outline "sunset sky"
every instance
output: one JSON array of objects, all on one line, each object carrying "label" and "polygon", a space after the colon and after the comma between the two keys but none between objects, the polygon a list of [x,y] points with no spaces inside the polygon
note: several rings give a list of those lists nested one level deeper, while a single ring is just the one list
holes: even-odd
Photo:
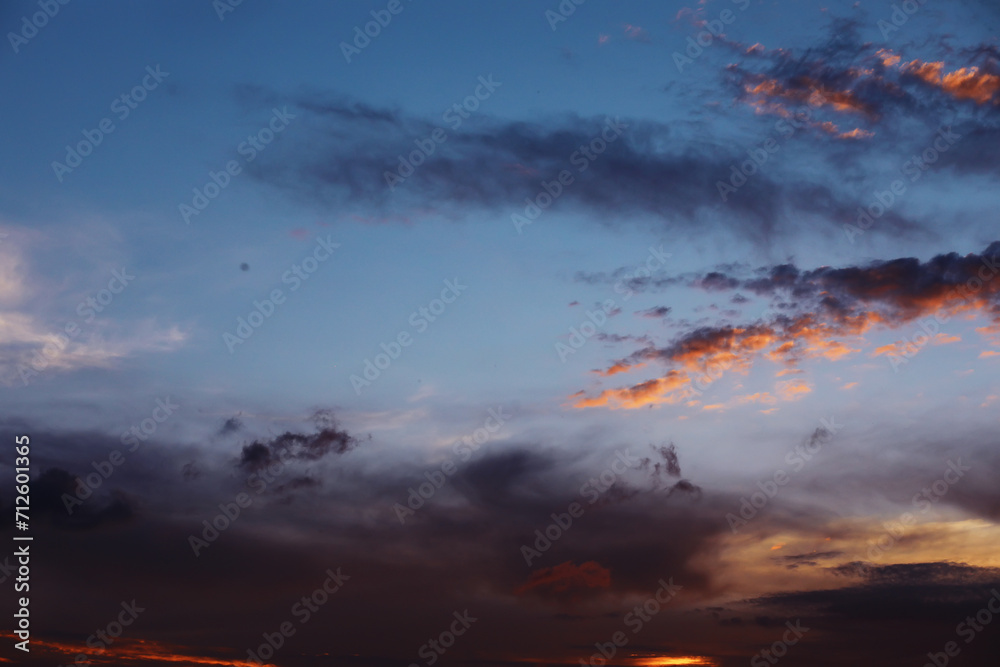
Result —
[{"label": "sunset sky", "polygon": [[993,0],[832,2],[784,0],[437,2],[418,0],[347,2],[13,0],[0,5],[3,144],[0,175],[0,506],[14,515],[15,437],[31,437],[31,653],[16,650],[13,547],[0,553],[4,618],[0,665],[167,665],[403,667],[849,665],[995,665],[1000,651],[1000,188],[1000,7]]}]

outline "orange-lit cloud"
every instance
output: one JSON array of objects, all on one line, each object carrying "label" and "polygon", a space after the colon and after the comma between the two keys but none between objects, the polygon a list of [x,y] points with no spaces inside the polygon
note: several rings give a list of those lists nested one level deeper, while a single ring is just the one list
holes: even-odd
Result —
[{"label": "orange-lit cloud", "polygon": [[[793,74],[782,70],[772,70],[772,74],[753,73],[735,65],[729,66],[741,76],[741,92],[739,99],[760,114],[771,115],[790,120],[796,118],[796,127],[805,126],[844,141],[857,141],[871,138],[876,132],[863,127],[841,130],[835,120],[845,114],[859,114],[872,124],[881,121],[880,99],[901,97],[905,85],[915,80],[957,100],[967,100],[982,105],[991,102],[1000,105],[1000,74],[975,66],[967,66],[948,71],[944,63],[915,60],[904,62],[901,56],[888,49],[880,49],[874,53],[874,58],[864,66],[840,68],[832,77],[829,63],[818,60],[803,64]],[[754,44],[744,49],[747,55],[762,56],[768,54],[762,45]],[[808,108],[836,115],[825,120],[802,112]]]},{"label": "orange-lit cloud", "polygon": [[978,104],[984,104],[992,100],[1000,88],[1000,76],[981,71],[978,67],[964,67],[951,72],[944,72],[944,62],[925,62],[914,60],[900,65],[900,71],[917,77],[926,83],[958,99],[974,101]]},{"label": "orange-lit cloud", "polygon": [[879,347],[874,350],[870,356],[877,357],[885,355],[908,356],[916,352],[919,348],[912,343],[904,341],[898,341],[893,343],[887,344]]},{"label": "orange-lit cloud", "polygon": [[575,589],[598,588],[606,588],[610,586],[610,571],[594,561],[587,561],[578,566],[570,560],[550,568],[545,568],[532,572],[527,582],[516,589],[515,593],[520,595],[528,592],[555,593],[564,593]]},{"label": "orange-lit cloud", "polygon": [[783,103],[808,104],[817,107],[826,107],[839,112],[851,112],[860,113],[871,118],[876,116],[874,110],[849,90],[836,90],[810,77],[801,77],[796,87],[789,87],[774,79],[762,79],[754,85],[746,84],[743,89],[747,95],[765,102],[779,102]]},{"label": "orange-lit cloud", "polygon": [[807,394],[812,392],[812,387],[800,380],[790,380],[778,383],[777,390],[780,396],[786,400],[797,400]]},{"label": "orange-lit cloud", "polygon": [[690,397],[692,393],[683,389],[692,382],[688,374],[674,370],[667,373],[664,377],[652,379],[628,388],[605,390],[595,398],[582,398],[582,392],[575,394],[570,398],[581,396],[574,406],[578,408],[601,407],[633,409],[655,404],[674,403]]},{"label": "orange-lit cloud", "polygon": [[838,135],[839,138],[846,139],[863,139],[873,137],[875,132],[859,129],[861,128],[856,128],[848,132],[844,132]]},{"label": "orange-lit cloud", "polygon": [[[850,90],[838,90],[810,77],[798,77],[793,85],[770,78],[754,77],[753,81],[743,84],[743,99],[756,113],[774,115],[786,119],[797,118],[797,122],[840,139],[857,140],[870,138],[875,132],[857,127],[849,131],[841,131],[837,124],[828,120],[823,121],[803,118],[794,114],[789,107],[806,105],[836,113],[858,113],[873,121],[879,117],[876,111]],[[757,52],[759,44],[749,48],[748,53]],[[861,76],[862,72],[855,72],[854,76]]]},{"label": "orange-lit cloud", "polygon": [[741,404],[759,402],[757,403],[770,404],[775,403],[777,399],[774,396],[767,392],[757,392],[752,394],[738,397],[737,402]]},{"label": "orange-lit cloud", "polygon": [[[860,352],[865,345],[864,336],[873,330],[896,329],[923,318],[921,338],[938,346],[961,341],[961,337],[934,330],[949,318],[987,316],[995,321],[976,330],[991,337],[1000,334],[1000,278],[1000,242],[996,242],[981,255],[942,255],[922,264],[914,259],[893,260],[842,269],[821,268],[807,273],[788,265],[771,271],[771,278],[758,278],[743,282],[720,274],[715,282],[733,289],[745,288],[777,298],[793,289],[800,304],[800,314],[788,313],[772,319],[739,326],[703,327],[689,332],[662,349],[650,345],[615,363],[603,375],[608,376],[641,363],[660,362],[669,368],[662,377],[647,380],[629,387],[605,390],[591,399],[581,392],[573,395],[575,407],[637,408],[695,400],[708,385],[730,372],[746,373],[758,356],[786,366],[777,377],[799,374],[799,364],[806,359],[842,360]],[[813,390],[803,381],[778,381],[772,395],[782,400],[797,400]],[[874,348],[871,357],[887,355],[910,356],[920,346],[905,339]],[[767,392],[736,398],[732,403],[766,402]],[[719,410],[729,405],[714,402],[702,410]],[[691,286],[702,286],[704,279],[695,279]]]},{"label": "orange-lit cloud", "polygon": [[626,38],[637,41],[642,41],[644,42],[649,41],[649,36],[647,31],[643,28],[639,26],[631,24],[626,24],[624,27],[624,33]]},{"label": "orange-lit cloud", "polygon": [[619,373],[628,372],[632,370],[644,367],[645,363],[630,364],[624,363],[617,363],[605,370],[596,369],[592,372],[605,377],[609,377]]},{"label": "orange-lit cloud", "polygon": [[898,65],[901,59],[901,57],[885,49],[880,49],[875,55],[879,58],[886,67],[892,67]]}]

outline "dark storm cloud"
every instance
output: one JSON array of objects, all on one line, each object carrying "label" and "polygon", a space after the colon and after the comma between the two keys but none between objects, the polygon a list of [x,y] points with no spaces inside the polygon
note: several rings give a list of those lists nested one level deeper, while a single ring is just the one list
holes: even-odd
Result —
[{"label": "dark storm cloud", "polygon": [[[779,609],[783,608],[854,619],[925,619],[958,620],[975,605],[988,599],[992,588],[1000,586],[1000,569],[970,566],[962,563],[939,562],[898,564],[872,567],[866,581],[858,585],[832,589],[775,594],[755,599],[754,604],[767,608]],[[851,563],[842,567],[851,568]]]},{"label": "dark storm cloud", "polygon": [[524,485],[532,483],[554,463],[547,455],[526,449],[516,449],[484,457],[469,463],[455,481],[455,488],[461,491],[473,505],[500,509],[520,501],[522,491],[526,490]]},{"label": "dark storm cloud", "polygon": [[[454,611],[468,609],[476,618],[476,641],[450,655],[453,660],[475,659],[469,651],[488,651],[498,663],[555,646],[586,656],[622,624],[622,614],[654,591],[662,577],[684,586],[678,599],[694,603],[715,591],[720,544],[731,533],[723,517],[740,500],[682,479],[683,448],[669,443],[634,447],[635,464],[594,495],[584,486],[608,471],[616,452],[592,444],[561,448],[532,443],[488,450],[464,464],[401,526],[392,508],[440,466],[418,461],[384,461],[375,448],[355,448],[338,455],[291,462],[297,468],[274,482],[279,496],[254,495],[230,467],[215,468],[202,456],[202,476],[184,485],[185,497],[162,492],[192,453],[175,445],[150,445],[144,456],[160,455],[152,469],[160,480],[150,481],[138,466],[121,468],[111,479],[141,508],[129,521],[100,520],[87,530],[59,531],[60,550],[42,552],[37,563],[49,573],[36,595],[42,636],[54,628],[82,640],[123,599],[137,598],[148,610],[136,638],[183,632],[191,653],[236,660],[246,653],[212,653],[214,645],[254,647],[290,615],[291,604],[321,584],[327,568],[341,567],[351,578],[295,638],[295,649],[272,662],[293,667],[310,665],[310,654],[327,652],[332,638],[344,656],[322,658],[334,664],[352,664],[351,652],[371,654],[370,643],[376,636],[384,662],[412,660],[415,649],[445,628]],[[724,628],[729,648],[746,660],[791,618],[800,617],[840,639],[850,635],[851,618],[869,618],[863,604],[879,595],[930,600],[934,595],[913,587],[932,585],[952,596],[990,577],[965,566],[884,568],[848,587],[856,593],[783,594],[755,600],[756,613],[727,613],[704,621],[666,609],[657,623],[683,633],[685,639],[644,634],[634,647],[713,655],[723,664],[736,664],[736,657],[713,653]],[[250,493],[254,503],[196,559],[187,539],[241,491]],[[789,529],[823,534],[827,512],[776,510],[754,523],[765,534]],[[521,551],[576,501],[585,511],[529,564]],[[48,514],[64,511],[56,496],[71,481],[69,473],[46,473],[37,493]],[[787,563],[832,562],[838,554],[822,552],[788,557]],[[58,524],[42,523],[36,540],[54,540]],[[107,446],[96,439],[79,457],[92,459]],[[888,633],[882,640],[895,651],[908,635]],[[817,655],[823,640],[800,647],[803,657]],[[216,594],[194,606],[188,603],[210,587]],[[144,567],[121,568],[121,553]],[[886,613],[905,612],[906,604],[885,604]],[[826,477],[854,475],[827,465]],[[336,423],[329,414],[310,436]],[[946,616],[927,616],[921,623],[951,622]],[[967,487],[989,495],[987,484]],[[994,473],[980,466],[980,482]],[[883,482],[867,479],[872,488],[887,488]],[[67,597],[81,601],[71,608],[62,603]],[[905,477],[933,478],[907,470]],[[769,622],[752,623],[753,616],[769,617]],[[386,626],[394,629],[392,639],[383,638]]]},{"label": "dark storm cloud", "polygon": [[[532,444],[488,451],[466,464],[404,525],[399,524],[391,504],[406,500],[407,488],[425,482],[426,463],[383,460],[368,448],[338,448],[339,456],[309,456],[335,447],[307,445],[315,439],[344,444],[351,435],[320,436],[335,423],[330,417],[314,431],[258,440],[249,447],[238,473],[272,456],[275,443],[286,443],[307,456],[288,462],[295,470],[278,475],[275,494],[257,495],[215,457],[198,456],[200,476],[184,483],[182,496],[172,492],[193,452],[175,444],[148,443],[109,478],[106,488],[125,489],[138,508],[129,521],[112,521],[114,509],[88,499],[89,530],[59,531],[59,550],[41,552],[33,564],[50,573],[34,592],[39,636],[58,635],[81,643],[123,599],[136,599],[146,610],[129,637],[146,639],[183,632],[188,653],[232,660],[245,657],[245,651],[219,653],[215,645],[257,647],[262,635],[290,618],[291,605],[323,583],[325,569],[341,567],[352,578],[296,637],[295,649],[273,662],[293,666],[309,664],[309,653],[327,653],[331,639],[344,649],[343,665],[353,652],[371,653],[369,641],[386,627],[394,628],[392,639],[378,642],[388,661],[412,660],[415,649],[446,627],[456,609],[477,616],[477,640],[452,654],[455,660],[482,646],[502,657],[549,645],[535,637],[540,627],[560,647],[579,645],[580,633],[553,617],[573,612],[598,638],[617,622],[625,600],[654,591],[660,578],[674,578],[692,598],[710,589],[710,577],[695,561],[726,528],[718,511],[690,498],[694,485],[685,480],[667,486],[681,475],[680,449],[671,444],[652,447],[648,463],[625,470],[610,488],[587,492],[582,487],[608,470],[617,453],[592,446],[561,449]],[[587,508],[566,532],[529,565],[519,550],[573,501]],[[250,494],[253,502],[196,557],[188,541],[241,492]],[[58,498],[74,482],[72,474],[53,469],[36,480],[32,493],[47,516],[66,512]],[[58,521],[37,523],[37,543],[57,540]],[[107,441],[96,440],[74,453],[85,461],[106,452]],[[39,440],[74,439],[36,430]],[[210,600],[189,604],[209,589],[216,591]],[[509,633],[520,638],[513,654]],[[123,558],[142,566],[123,567]]]},{"label": "dark storm cloud", "polygon": [[93,502],[81,502],[80,497],[89,498],[91,493],[84,487],[83,493],[78,493],[81,487],[79,478],[60,468],[50,468],[43,471],[30,485],[30,494],[35,517],[47,516],[55,527],[69,529],[92,529],[108,522],[125,521],[133,517],[134,509],[131,499],[121,492],[112,492],[110,499]]},{"label": "dark storm cloud", "polygon": [[992,585],[1000,581],[1000,568],[986,568],[950,562],[913,563],[882,565],[863,564],[864,568],[858,568],[858,563],[851,562],[830,569],[835,573],[847,576],[858,576],[859,571],[869,585],[967,585],[971,584]]}]

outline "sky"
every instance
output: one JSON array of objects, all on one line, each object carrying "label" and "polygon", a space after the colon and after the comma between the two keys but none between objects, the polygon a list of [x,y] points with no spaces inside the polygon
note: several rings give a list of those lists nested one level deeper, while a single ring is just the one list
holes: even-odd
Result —
[{"label": "sky", "polygon": [[[0,662],[27,665],[511,666],[995,665],[1000,649],[1000,440],[1000,229],[997,225],[1000,123],[1000,9],[992,0],[599,2],[595,0],[298,2],[13,0],[0,5],[3,150],[0,154],[0,492],[3,540]],[[14,510],[30,495],[27,526]],[[26,543],[30,575],[17,570]]]}]

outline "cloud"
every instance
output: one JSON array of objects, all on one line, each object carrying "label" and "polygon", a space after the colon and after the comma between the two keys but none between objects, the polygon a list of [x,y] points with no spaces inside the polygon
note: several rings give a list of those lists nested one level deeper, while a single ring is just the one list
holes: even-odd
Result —
[{"label": "cloud", "polygon": [[[134,509],[132,502],[126,495],[119,492],[113,493],[109,500],[99,505],[94,502],[81,503],[80,497],[89,498],[93,491],[88,489],[80,480],[65,470],[57,468],[50,468],[45,470],[30,484],[33,507],[37,514],[46,515],[51,519],[52,525],[62,529],[93,529],[109,522],[126,521],[133,517]],[[77,495],[80,489],[84,489],[84,493]]]},{"label": "cloud", "polygon": [[[653,444],[598,502],[588,503],[579,486],[605,469],[614,456],[608,445],[585,438],[568,447],[533,441],[485,451],[462,466],[403,527],[391,511],[438,461],[408,460],[378,447],[352,449],[349,455],[297,461],[309,466],[310,478],[295,473],[281,482],[294,504],[254,493],[222,458],[208,456],[218,445],[199,445],[201,476],[184,484],[184,494],[171,493],[193,449],[177,442],[149,443],[108,480],[135,510],[127,520],[106,517],[84,529],[68,530],[48,521],[37,522],[36,539],[58,540],[63,549],[39,552],[37,566],[51,573],[50,585],[35,592],[32,603],[45,610],[32,637],[87,636],[118,600],[137,597],[150,614],[130,638],[162,642],[183,633],[185,647],[174,646],[173,654],[234,660],[237,654],[210,647],[259,645],[262,630],[288,620],[289,605],[318,587],[328,568],[340,567],[352,577],[311,622],[285,660],[292,667],[317,659],[348,667],[367,629],[387,624],[400,629],[379,646],[386,661],[408,657],[455,610],[467,609],[486,626],[505,630],[480,637],[473,645],[505,660],[553,651],[564,658],[580,645],[580,625],[564,623],[572,618],[588,622],[587,635],[608,636],[621,627],[622,615],[649,596],[662,577],[683,585],[684,606],[661,620],[685,629],[683,641],[644,639],[642,647],[666,655],[690,654],[723,657],[710,647],[720,639],[718,624],[692,621],[691,607],[709,596],[733,597],[724,580],[746,564],[730,565],[721,549],[731,534],[722,516],[739,502],[739,496],[683,479],[682,448],[671,442]],[[932,581],[947,596],[988,577],[886,571],[880,578],[847,585],[856,598],[826,587],[752,598],[742,616],[749,635],[723,637],[766,646],[786,618],[821,621],[837,640],[852,635],[848,624],[865,615],[863,602],[876,595],[909,597],[905,587]],[[754,522],[755,541],[771,545],[770,533],[823,534],[830,529],[828,504],[818,513],[784,495],[787,514],[776,511]],[[47,444],[45,455],[71,471],[105,453],[112,438],[60,433],[19,425]],[[250,493],[254,503],[196,560],[187,545],[188,536],[240,492]],[[575,500],[585,511],[527,570],[518,546],[535,542],[536,533]],[[958,507],[985,506],[995,494],[990,483],[998,467],[980,460],[977,479],[962,480],[946,497]],[[832,547],[792,553],[783,560],[763,559],[783,573],[790,564],[818,577],[825,569],[811,563],[836,566],[842,549]],[[866,466],[859,485],[891,492],[886,473],[903,489],[926,476],[923,468]],[[825,480],[839,490],[858,471],[839,468],[835,459],[822,467]],[[330,632],[343,632],[343,656],[327,656]],[[211,584],[221,594],[192,607],[186,601]],[[553,604],[560,613],[541,640],[527,630],[554,620]],[[148,567],[120,569],[122,552]],[[89,500],[98,512],[112,496],[105,486],[100,499]],[[823,485],[803,479],[811,494],[825,493]],[[39,503],[59,496],[33,489]],[[310,433],[332,427],[329,414]],[[893,650],[900,647],[891,633],[881,637]],[[939,623],[954,607],[926,617]],[[900,434],[907,452],[920,445]],[[66,511],[57,503],[42,516]],[[62,603],[66,595],[80,601],[72,607]],[[924,465],[911,456],[905,465]]]},{"label": "cloud", "polygon": [[644,43],[650,43],[650,37],[648,31],[641,27],[631,24],[626,24],[624,27],[624,34],[627,39]]},{"label": "cloud", "polygon": [[527,581],[516,589],[515,593],[522,595],[528,593],[533,593],[544,596],[560,596],[567,593],[575,595],[588,588],[606,588],[610,586],[611,580],[610,571],[593,561],[584,562],[578,566],[571,561],[567,561],[553,567],[533,571]]},{"label": "cloud", "polygon": [[670,370],[662,377],[645,381],[627,388],[605,390],[595,397],[588,398],[583,393],[574,395],[577,399],[572,406],[579,408],[608,407],[614,409],[620,408],[635,409],[650,405],[679,402],[692,394],[686,393],[686,386],[691,383],[690,377],[685,373],[675,370]]},{"label": "cloud", "polygon": [[853,562],[830,568],[835,574],[850,576],[861,576],[871,585],[956,585],[1000,582],[1000,568],[983,567],[951,562],[907,563],[883,565],[875,565],[868,563],[860,563]]},{"label": "cloud", "polygon": [[256,440],[243,446],[238,464],[239,467],[250,470],[260,470],[276,463],[283,463],[289,460],[316,461],[331,453],[339,455],[349,452],[359,444],[357,439],[345,431],[338,428],[337,423],[330,411],[323,410],[314,414],[312,419],[316,428],[315,433],[300,433],[287,431],[268,440]]},{"label": "cloud", "polygon": [[776,560],[785,563],[788,569],[796,569],[803,566],[813,567],[817,566],[819,561],[824,560],[828,560],[842,557],[845,554],[841,551],[832,550],[834,551],[814,552],[777,557]]},{"label": "cloud", "polygon": [[[699,327],[677,337],[669,345],[658,347],[650,344],[615,362],[612,367],[628,367],[640,363],[658,363],[669,367],[664,375],[621,389],[607,389],[592,398],[583,393],[573,394],[575,408],[608,407],[640,408],[649,405],[681,402],[699,395],[700,389],[728,372],[745,372],[756,358],[763,357],[796,370],[803,360],[821,358],[834,362],[856,354],[864,345],[863,335],[873,330],[894,329],[932,315],[940,321],[959,315],[979,315],[1000,324],[1000,242],[994,242],[982,252],[961,256],[956,253],[940,254],[925,262],[912,258],[876,261],[866,265],[840,268],[824,267],[806,272],[787,264],[758,268],[753,276],[740,279],[714,271],[707,286],[704,276],[689,279],[689,286],[715,292],[720,284],[771,299],[773,304],[786,306],[780,314],[744,324]],[[781,381],[776,386],[776,394],[785,400],[795,400],[812,389],[802,381]],[[914,343],[902,342],[879,346],[871,356],[908,354]],[[938,334],[931,339],[936,344],[956,342],[957,337]]]},{"label": "cloud", "polygon": [[673,310],[669,307],[660,306],[641,311],[640,310],[637,314],[643,317],[656,319],[665,317]]},{"label": "cloud", "polygon": [[[289,620],[289,606],[321,585],[327,569],[341,567],[351,578],[314,619],[282,664],[297,665],[329,649],[329,632],[335,628],[356,637],[378,620],[401,630],[379,648],[395,659],[410,655],[435,625],[458,609],[483,618],[482,627],[519,627],[551,616],[550,602],[589,601],[572,609],[599,619],[616,615],[621,605],[656,588],[659,577],[682,578],[687,596],[706,589],[710,580],[694,558],[723,529],[694,499],[698,487],[680,477],[679,449],[671,443],[651,448],[648,465],[629,470],[594,504],[580,493],[580,484],[604,471],[615,455],[609,446],[581,440],[572,450],[535,443],[488,451],[466,463],[404,527],[398,524],[391,503],[405,500],[408,487],[421,484],[430,463],[361,447],[333,460],[334,447],[315,446],[333,426],[329,418],[315,428],[255,440],[270,452],[288,442],[310,476],[280,472],[281,497],[259,493],[218,453],[219,443],[148,442],[119,466],[75,517],[88,517],[79,525],[59,524],[68,519],[60,498],[74,479],[66,470],[82,469],[104,455],[117,436],[53,432],[19,424],[46,445],[38,460],[59,463],[33,483],[34,536],[41,541],[58,539],[62,549],[38,554],[32,564],[52,574],[48,585],[33,591],[32,604],[42,611],[32,636],[44,642],[54,637],[86,637],[120,600],[136,598],[149,615],[128,632],[134,641],[185,636],[175,654],[233,660],[235,653],[207,647],[259,645],[261,630]],[[586,513],[527,571],[518,549],[553,512],[563,512],[572,500],[581,503]],[[187,541],[241,492],[253,501],[196,559]],[[513,645],[484,636],[474,644],[502,656]],[[185,602],[211,584],[221,594],[192,608]],[[181,484],[182,468],[196,457],[200,475]],[[572,634],[559,631],[549,636],[560,648],[573,644]],[[121,493],[132,512],[117,517],[112,502]],[[146,567],[120,569],[122,552]],[[346,665],[355,639],[344,644]],[[519,642],[516,651],[526,652],[535,644]],[[405,611],[398,606],[400,598],[414,601]],[[150,658],[168,660],[151,646]],[[283,563],[281,577],[274,577],[277,562]],[[67,596],[79,601],[73,606],[62,604]],[[345,444],[345,436],[324,439]],[[475,605],[467,593],[476,589]],[[660,529],[647,530],[651,519]]]},{"label": "cloud", "polygon": [[[965,57],[980,64],[968,64],[949,71],[943,61],[904,60],[901,54],[860,40],[857,22],[836,20],[831,23],[831,34],[825,43],[798,54],[783,50],[768,52],[751,46],[746,55],[754,57],[732,65],[727,69],[739,100],[760,113],[787,119],[793,118],[794,107],[811,112],[804,121],[812,128],[842,138],[865,138],[873,135],[872,128],[884,123],[896,123],[905,115],[937,115],[955,101],[984,105],[993,100],[1000,88],[997,53],[992,46],[985,45],[956,52],[942,45],[941,50],[953,57]],[[851,115],[863,120],[869,129],[858,128],[843,133],[836,123],[850,121]]]},{"label": "cloud", "polygon": [[[296,137],[290,135],[248,166],[251,176],[303,202],[342,211],[342,223],[364,218],[407,224],[425,219],[467,219],[476,211],[487,211],[509,221],[514,214],[523,215],[527,199],[536,197],[543,181],[549,182],[567,169],[575,180],[564,188],[551,210],[586,214],[586,219],[604,225],[629,225],[646,216],[673,229],[702,230],[706,224],[723,227],[757,243],[764,243],[782,231],[814,231],[816,216],[827,221],[831,232],[858,207],[852,195],[839,191],[827,178],[805,178],[803,170],[766,170],[754,176],[753,183],[720,207],[717,181],[728,177],[731,167],[747,159],[745,151],[734,146],[730,137],[706,133],[705,128],[637,119],[567,116],[508,121],[482,114],[453,130],[440,127],[441,120],[407,116],[397,109],[378,109],[356,102],[328,100],[328,94],[300,94],[290,100],[306,119]],[[628,127],[593,160],[583,160],[580,150],[599,138],[608,121],[625,123]],[[918,231],[921,225],[891,210],[882,217],[877,231],[900,233]],[[414,142],[426,140],[435,145],[433,154],[415,157],[421,163],[410,171],[408,155],[419,153]],[[837,106],[849,105],[854,98],[832,94]],[[438,129],[448,138],[439,144],[428,138]],[[386,174],[403,174],[406,178],[389,186]],[[857,138],[865,135],[861,129],[847,136]]]},{"label": "cloud", "polygon": [[[864,664],[892,664],[896,661],[915,663],[926,661],[928,652],[940,652],[948,641],[968,638],[955,632],[962,620],[973,616],[989,602],[1000,580],[996,569],[974,567],[959,563],[939,562],[890,565],[873,568],[869,580],[858,585],[766,595],[752,600],[750,613],[756,615],[762,625],[781,627],[785,618],[796,618],[801,625],[811,629],[796,650],[796,657],[811,664],[839,664],[853,656],[864,655]],[[987,665],[999,643],[988,635],[978,636],[975,642],[960,641],[963,659],[974,665]],[[854,633],[852,642],[845,643],[844,638],[851,634],[851,629],[867,623],[876,624],[880,631],[871,634]],[[914,645],[913,636],[928,634],[934,639]],[[813,631],[818,627],[824,628],[821,634]]]},{"label": "cloud", "polygon": [[629,372],[635,369],[641,368],[645,366],[645,363],[629,364],[619,363],[621,364],[615,364],[605,370],[597,369],[592,372],[605,377],[609,377],[620,373]]},{"label": "cloud", "polygon": [[916,59],[899,65],[900,70],[904,73],[915,77],[934,88],[950,95],[959,100],[971,100],[981,105],[992,101],[1000,89],[1000,76],[994,73],[982,71],[976,66],[960,68],[946,73],[944,62],[922,62]]},{"label": "cloud", "polygon": [[230,417],[222,424],[217,433],[218,436],[224,436],[238,432],[244,428],[242,421],[237,417]]}]

